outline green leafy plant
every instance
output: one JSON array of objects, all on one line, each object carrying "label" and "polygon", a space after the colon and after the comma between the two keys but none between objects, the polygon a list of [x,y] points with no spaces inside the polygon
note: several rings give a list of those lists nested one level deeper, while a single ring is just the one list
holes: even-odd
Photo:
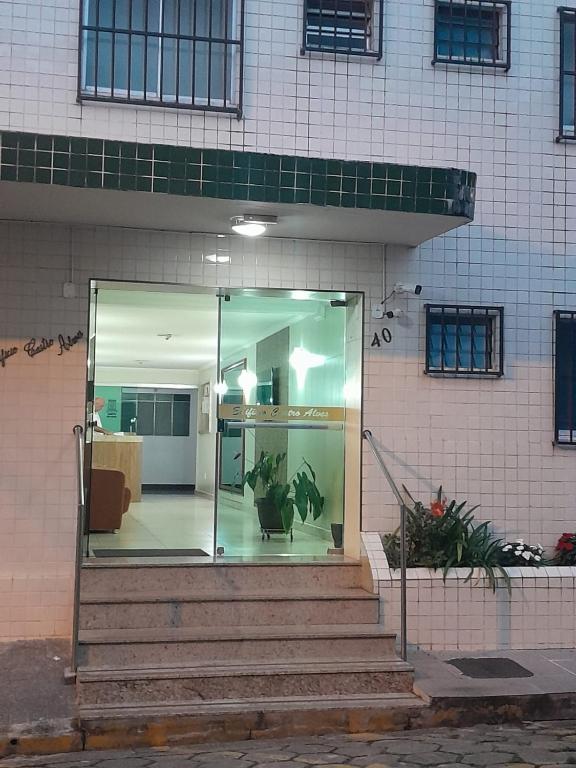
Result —
[{"label": "green leafy plant", "polygon": [[[496,589],[498,576],[502,577],[509,588],[510,580],[501,563],[502,541],[495,537],[488,522],[477,524],[473,516],[477,506],[466,509],[467,502],[448,501],[443,497],[441,486],[429,507],[414,499],[404,486],[404,491],[410,502],[405,505],[407,553],[407,567],[424,567],[442,570],[445,580],[450,568],[463,567],[470,569],[466,582],[472,577],[474,569],[479,568],[484,572],[492,589]],[[383,546],[392,567],[400,567],[400,544],[399,531],[383,536]]]},{"label": "green leafy plant", "polygon": [[304,458],[300,466],[287,483],[281,482],[280,475],[282,465],[286,458],[286,453],[273,454],[262,451],[258,460],[251,469],[246,472],[243,478],[243,485],[247,485],[256,493],[262,491],[260,496],[268,499],[280,513],[284,530],[287,534],[292,528],[296,509],[303,523],[307,520],[309,513],[315,521],[324,513],[325,499],[320,493],[316,483],[316,475],[310,464]]}]

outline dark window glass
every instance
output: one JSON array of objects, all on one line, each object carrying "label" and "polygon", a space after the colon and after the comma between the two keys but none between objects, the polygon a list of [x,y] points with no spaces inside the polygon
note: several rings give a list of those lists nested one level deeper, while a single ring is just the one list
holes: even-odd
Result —
[{"label": "dark window glass", "polygon": [[234,0],[131,0],[85,0],[81,38],[81,95],[90,98],[203,107],[234,111],[235,90],[234,79],[239,64],[240,38],[234,15]]},{"label": "dark window glass", "polygon": [[500,0],[437,0],[435,8],[435,46],[434,63],[441,62],[509,68],[509,51],[510,9],[509,4]]},{"label": "dark window glass", "polygon": [[154,434],[154,402],[142,401],[138,401],[136,430],[137,434],[145,436]]},{"label": "dark window glass", "polygon": [[170,436],[172,433],[172,402],[157,400],[155,404],[154,434],[160,436]]},{"label": "dark window glass", "polygon": [[502,308],[493,308],[441,305],[426,305],[426,372],[456,375],[503,375],[503,359],[502,328],[503,312]]},{"label": "dark window glass", "polygon": [[136,416],[136,402],[127,400],[123,394],[121,412],[121,431],[125,432],[136,431],[138,430],[133,429],[134,424],[132,421]]},{"label": "dark window glass", "polygon": [[[190,396],[175,396],[173,407],[173,415],[172,434],[175,436],[188,436],[190,428]],[[188,400],[176,400],[176,397],[186,397]]]},{"label": "dark window glass", "polygon": [[190,394],[174,394],[159,392],[122,392],[122,398],[121,425],[122,431],[128,432],[133,431],[140,435],[175,436],[190,436]]},{"label": "dark window glass", "polygon": [[555,353],[555,438],[558,443],[571,444],[576,444],[576,313],[568,312],[556,312]]},{"label": "dark window glass", "polygon": [[560,11],[561,27],[560,31],[561,41],[560,86],[560,136],[563,138],[576,139],[576,9],[563,9]]}]

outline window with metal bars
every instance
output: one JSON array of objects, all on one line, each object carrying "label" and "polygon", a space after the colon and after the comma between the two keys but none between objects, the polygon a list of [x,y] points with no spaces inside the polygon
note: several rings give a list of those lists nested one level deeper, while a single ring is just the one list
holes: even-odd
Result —
[{"label": "window with metal bars", "polygon": [[511,7],[510,0],[436,0],[435,9],[434,52],[433,64],[440,63],[462,64],[506,69],[510,69]]},{"label": "window with metal bars", "polygon": [[383,25],[383,17],[381,9],[381,0],[304,0],[304,15],[302,52],[315,51],[366,56],[381,58]]},{"label": "window with metal bars", "polygon": [[576,312],[568,311],[555,311],[555,441],[559,444],[576,445]]},{"label": "window with metal bars", "polygon": [[576,9],[560,8],[560,116],[559,139],[576,139]]},{"label": "window with metal bars", "polygon": [[490,307],[426,304],[426,360],[425,373],[430,374],[498,376],[503,376],[503,307]]},{"label": "window with metal bars", "polygon": [[242,78],[243,0],[82,0],[80,37],[79,96],[81,100],[113,101],[240,113],[242,102]]}]

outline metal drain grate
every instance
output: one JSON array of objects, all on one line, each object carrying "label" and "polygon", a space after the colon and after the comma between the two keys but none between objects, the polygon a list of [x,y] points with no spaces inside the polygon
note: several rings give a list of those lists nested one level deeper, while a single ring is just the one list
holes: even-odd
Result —
[{"label": "metal drain grate", "polygon": [[513,660],[506,658],[497,658],[489,657],[487,658],[459,658],[448,660],[447,663],[455,667],[464,675],[471,678],[482,679],[492,679],[521,678],[532,677],[534,674]]}]

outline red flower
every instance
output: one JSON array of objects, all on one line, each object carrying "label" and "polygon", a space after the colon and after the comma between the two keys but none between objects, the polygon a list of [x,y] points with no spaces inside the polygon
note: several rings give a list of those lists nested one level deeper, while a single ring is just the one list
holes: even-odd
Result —
[{"label": "red flower", "polygon": [[430,509],[431,513],[434,517],[442,517],[445,511],[446,500],[440,501],[442,500],[436,500],[431,503]]},{"label": "red flower", "polygon": [[575,544],[567,542],[569,543],[565,543],[563,549],[566,551],[573,551],[574,549],[574,545]]}]

